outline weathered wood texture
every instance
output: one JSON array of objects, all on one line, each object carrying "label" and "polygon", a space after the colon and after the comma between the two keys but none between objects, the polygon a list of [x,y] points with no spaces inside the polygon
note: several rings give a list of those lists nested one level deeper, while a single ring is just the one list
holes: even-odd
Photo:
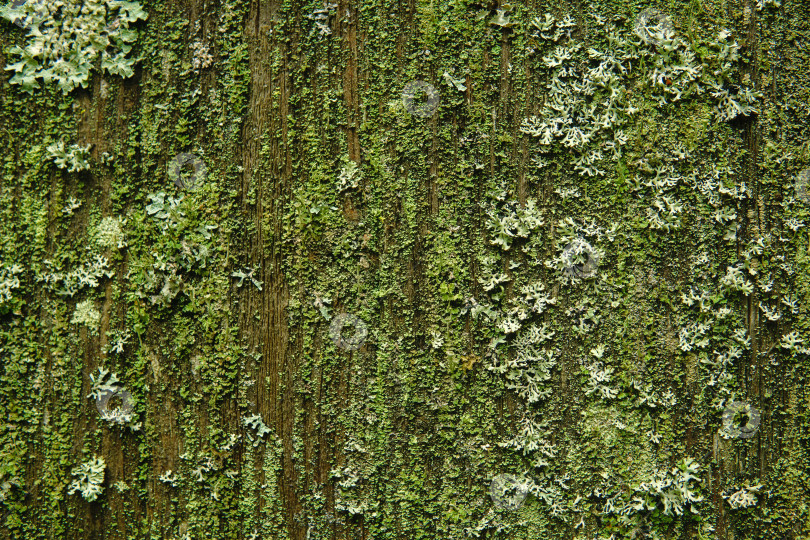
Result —
[{"label": "weathered wood texture", "polygon": [[[715,0],[481,3],[466,0],[297,2],[141,0],[148,15],[132,52],[142,59],[129,79],[93,71],[89,86],[64,94],[51,83],[28,94],[0,74],[0,168],[0,538],[261,538],[274,539],[594,538],[810,539],[808,400],[808,205],[800,173],[810,166],[810,3]],[[115,373],[132,396],[135,417],[122,427],[103,419],[89,395],[100,366]],[[733,401],[750,403],[762,416],[752,438],[722,436],[724,410]],[[75,468],[96,456],[105,459],[103,492],[92,502],[69,490]],[[525,475],[530,493],[517,511],[506,510],[490,493],[491,481],[499,474]],[[641,13],[652,6],[670,18],[673,41],[643,41],[634,30]],[[194,154],[207,168],[195,189],[178,189],[167,170],[180,153]],[[89,170],[59,168],[48,146],[58,141],[90,147]],[[0,20],[1,66],[16,63],[27,32]],[[71,295],[59,294],[71,272],[91,266],[98,255],[109,265]],[[402,91],[417,79],[433,85],[439,100],[435,112],[418,91],[411,111]],[[588,243],[599,268],[568,259],[572,246]],[[344,313],[358,318],[368,334],[351,336],[353,327],[329,334]],[[117,223],[122,245],[103,240]],[[757,503],[736,504],[747,492]]]}]

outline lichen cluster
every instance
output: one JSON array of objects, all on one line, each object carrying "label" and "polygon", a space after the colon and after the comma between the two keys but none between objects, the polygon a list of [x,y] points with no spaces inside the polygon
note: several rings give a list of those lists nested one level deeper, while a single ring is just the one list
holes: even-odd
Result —
[{"label": "lichen cluster", "polygon": [[19,56],[20,60],[5,67],[16,73],[8,82],[21,85],[26,92],[39,88],[39,79],[46,84],[55,81],[63,92],[67,93],[78,87],[86,88],[91,73],[100,59],[102,71],[127,78],[132,76],[136,59],[128,55],[139,32],[130,26],[140,20],[145,20],[147,15],[138,2],[114,0],[51,0],[41,2],[30,0],[16,7],[11,5],[0,8],[0,17],[15,22],[29,30],[24,47],[14,46],[10,52]]},{"label": "lichen cluster", "polygon": [[79,492],[86,501],[95,501],[103,492],[103,484],[106,465],[103,457],[96,456],[90,460],[75,467],[71,473],[75,478],[68,487],[68,494]]},{"label": "lichen cluster", "polygon": [[89,158],[89,146],[83,147],[74,144],[66,147],[64,141],[60,141],[47,147],[46,150],[48,157],[53,160],[56,166],[61,169],[67,169],[68,172],[77,172],[90,169]]}]

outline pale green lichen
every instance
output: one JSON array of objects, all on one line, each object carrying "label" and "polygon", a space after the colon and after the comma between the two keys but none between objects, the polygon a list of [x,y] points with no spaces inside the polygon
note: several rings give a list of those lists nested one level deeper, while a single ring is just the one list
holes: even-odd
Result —
[{"label": "pale green lichen", "polygon": [[122,222],[118,218],[112,217],[107,217],[102,219],[93,232],[94,240],[96,244],[105,249],[122,249],[126,246],[125,235],[121,226],[126,224],[126,220]]},{"label": "pale green lichen", "polygon": [[68,494],[80,492],[83,498],[88,501],[95,501],[103,491],[103,482],[106,465],[104,457],[96,456],[87,462],[83,463],[72,470],[72,475],[76,477],[69,486],[68,490]]},{"label": "pale green lichen", "polygon": [[757,504],[757,498],[755,494],[764,486],[761,484],[752,485],[749,483],[735,491],[723,495],[723,498],[727,500],[732,509],[746,508],[754,506]]},{"label": "pale green lichen", "polygon": [[87,299],[77,304],[76,309],[70,323],[83,325],[87,327],[94,333],[98,330],[100,322],[101,314],[96,308],[92,299]]},{"label": "pale green lichen", "polygon": [[66,169],[70,172],[78,172],[90,169],[89,157],[90,144],[84,147],[74,144],[66,146],[63,140],[46,147],[47,156],[61,169]]},{"label": "pale green lichen", "polygon": [[343,166],[338,176],[337,189],[339,193],[341,193],[348,190],[357,188],[362,178],[362,173],[355,161],[348,159],[348,156],[344,156],[343,160]]},{"label": "pale green lichen", "polygon": [[0,265],[0,306],[1,306],[12,299],[12,291],[20,287],[19,275],[23,272],[23,267],[17,263],[10,266],[4,266]]},{"label": "pale green lichen", "polygon": [[249,416],[242,417],[242,424],[247,427],[250,427],[255,433],[255,438],[252,432],[247,431],[248,439],[256,446],[261,443],[265,435],[273,431],[265,425],[260,415],[257,414]]},{"label": "pale green lichen", "polygon": [[94,375],[90,374],[91,384],[91,393],[86,397],[98,400],[106,393],[116,393],[121,387],[117,374],[103,367],[98,367],[98,373]]},{"label": "pale green lichen", "polygon": [[[641,228],[664,238],[683,229],[683,211],[696,205],[721,226],[722,241],[737,241],[739,202],[751,197],[751,191],[727,163],[703,164],[700,150],[677,140],[663,151],[638,152],[633,143],[644,125],[635,119],[646,103],[641,88],[663,107],[697,103],[713,108],[714,125],[754,113],[759,94],[731,82],[740,48],[724,30],[704,48],[707,53],[698,58],[694,49],[698,46],[677,35],[667,17],[650,17],[635,30],[641,41],[606,23],[608,47],[586,46],[570,37],[571,20],[548,16],[534,20],[535,37],[555,43],[539,59],[541,76],[549,90],[538,115],[525,119],[521,129],[541,155],[533,160],[545,173],[551,161],[570,165],[560,174],[561,216],[550,223],[541,216],[527,224],[537,205],[534,198],[510,199],[503,188],[491,190],[487,242],[491,247],[478,257],[478,280],[486,294],[476,312],[486,313],[495,332],[489,344],[490,370],[503,376],[505,387],[519,396],[521,417],[514,436],[500,445],[518,451],[534,468],[537,478],[531,492],[546,504],[551,515],[567,522],[585,522],[576,506],[583,497],[597,497],[601,503],[589,507],[618,532],[629,534],[642,525],[650,526],[650,515],[682,516],[680,523],[705,520],[707,505],[700,491],[702,465],[686,456],[669,473],[647,463],[645,469],[624,477],[630,489],[619,488],[609,468],[604,474],[605,481],[575,495],[553,485],[571,464],[572,453],[560,458],[544,416],[554,416],[554,372],[561,356],[593,342],[588,354],[573,359],[579,366],[581,386],[572,399],[583,402],[584,437],[613,447],[648,448],[662,441],[659,419],[680,402],[672,388],[658,387],[616,368],[623,356],[598,341],[612,318],[610,309],[622,306],[629,291],[622,288],[612,258],[623,258],[612,249]],[[744,351],[745,337],[733,299],[738,292],[749,296],[757,285],[771,289],[772,278],[759,279],[754,258],[767,250],[767,239],[751,239],[739,263],[723,266],[723,272],[693,283],[716,285],[708,290],[692,288],[682,294],[685,307],[676,310],[678,330],[669,335],[665,348],[672,354],[697,352],[698,365],[710,366],[706,390],[715,411],[739,392],[733,370]],[[641,199],[653,196],[636,221],[612,222],[604,211],[590,217],[587,207],[567,216],[567,199],[585,198],[581,188],[599,184],[587,179],[608,176],[621,169],[623,183]],[[759,303],[766,320],[779,320],[778,304]],[[696,252],[693,265],[706,265],[708,257]],[[538,281],[535,266],[552,270]],[[792,337],[783,339],[788,350],[795,344]],[[601,451],[588,455],[599,463]],[[700,307],[700,313],[689,312],[691,306]],[[708,358],[713,346],[715,360]]]},{"label": "pale green lichen", "polygon": [[170,468],[159,476],[158,480],[173,487],[177,487],[177,477]]},{"label": "pale green lichen", "polygon": [[[100,366],[95,377],[91,373],[90,378],[92,382],[91,391],[87,397],[95,399],[97,408],[102,418],[113,425],[129,427],[134,432],[139,431],[141,427],[141,422],[134,422],[136,417],[133,411],[132,397],[119,380],[117,374],[110,371]],[[113,399],[118,403],[111,405]]]},{"label": "pale green lichen", "polygon": [[47,84],[55,81],[64,94],[78,87],[86,88],[92,70],[100,58],[102,70],[112,75],[131,77],[137,59],[128,56],[139,33],[131,26],[139,20],[146,20],[147,14],[138,2],[111,0],[49,0],[45,2],[27,2],[18,7],[0,7],[0,16],[29,29],[24,47],[14,46],[10,49],[11,53],[19,56],[20,60],[5,67],[16,73],[8,82],[20,85],[25,90],[30,92],[39,87],[38,79]]},{"label": "pale green lichen", "polygon": [[[59,295],[72,297],[86,287],[93,289],[99,285],[99,280],[104,277],[110,278],[115,274],[109,269],[109,260],[102,255],[96,254],[87,262],[66,273],[54,271],[54,264],[49,260],[44,260],[44,265],[48,271],[39,272],[36,277],[37,282],[44,282],[44,288],[55,292]],[[56,289],[56,284],[61,284],[61,288]]]}]

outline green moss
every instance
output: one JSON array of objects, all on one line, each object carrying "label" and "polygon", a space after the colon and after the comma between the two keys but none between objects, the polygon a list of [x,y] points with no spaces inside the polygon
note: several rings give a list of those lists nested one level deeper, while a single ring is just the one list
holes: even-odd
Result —
[{"label": "green moss", "polygon": [[[551,72],[541,59],[554,51],[531,22],[549,12],[563,22],[567,8],[557,4],[490,6],[464,1],[396,6],[376,1],[309,19],[322,3],[261,6],[225,1],[214,10],[149,1],[129,58],[142,58],[132,78],[107,77],[95,66],[68,96],[54,89],[7,86],[0,108],[6,154],[0,163],[0,269],[25,268],[0,277],[0,343],[0,512],[8,537],[277,538],[628,538],[647,528],[659,536],[760,538],[807,537],[806,397],[800,386],[807,372],[806,255],[805,205],[793,196],[794,175],[808,166],[806,56],[797,46],[810,30],[792,6],[756,11],[756,41],[749,41],[742,16],[717,2],[659,4],[700,65],[734,96],[750,86],[765,93],[756,116],[718,121],[716,95],[648,78],[664,53],[649,47],[619,81],[638,112],[622,127],[629,140],[615,162],[604,146],[603,175],[581,176],[574,154],[559,144],[547,152],[520,127],[548,103]],[[633,504],[632,494],[661,471],[668,473],[687,456],[698,461],[696,514],[665,515],[663,503],[619,516],[605,505]],[[541,398],[532,402],[512,387],[519,382],[485,368],[521,353],[517,340],[530,323],[554,333],[536,349],[555,355]],[[586,49],[609,50],[608,23],[627,36],[645,3],[604,0],[577,14],[571,40],[584,42],[579,64],[594,68]],[[100,364],[116,371],[133,394],[141,432],[114,429],[101,419],[89,398],[90,375]],[[124,481],[129,490],[108,489],[93,503],[67,495],[71,469],[94,452],[107,460],[107,488]],[[753,440],[719,439],[723,399],[747,399],[763,412],[759,434]],[[538,487],[516,514],[494,509],[487,490],[497,473],[530,474]],[[579,234],[603,251],[595,278],[578,282],[564,279],[564,250]],[[194,191],[178,191],[166,171],[179,153],[193,153],[207,165],[207,180]],[[440,107],[429,119],[410,115],[400,101],[403,87],[421,79],[440,90]],[[328,336],[332,316],[353,313],[369,327],[365,345],[356,352],[339,348]],[[755,507],[732,509],[721,495],[748,482],[765,484]],[[523,287],[541,283],[554,303],[520,320]],[[586,393],[596,359],[611,370],[612,399]],[[718,31],[732,28],[743,58],[723,68]],[[77,305],[92,300],[100,315],[97,334],[72,323]],[[682,350],[680,335],[694,324],[706,324],[707,346]],[[31,39],[7,23],[0,38],[9,63],[15,62],[12,43]],[[749,295],[720,281],[738,261]],[[172,216],[150,211],[157,193],[178,202]],[[544,223],[523,234],[522,217],[531,202]],[[195,67],[193,42],[210,49],[214,64]],[[261,438],[241,421],[256,414],[271,431]],[[791,330],[806,341],[794,349],[777,346]],[[716,362],[735,345],[745,350],[726,367]],[[605,104],[610,90],[601,87],[583,103]],[[68,168],[69,145],[91,150]],[[522,329],[506,334],[498,327],[509,315]],[[66,145],[57,164],[47,150],[57,140]],[[660,190],[654,182],[674,173],[678,184]],[[177,477],[176,487],[159,479],[170,468]],[[782,317],[768,322],[759,302]],[[504,279],[486,291],[490,276]]]}]

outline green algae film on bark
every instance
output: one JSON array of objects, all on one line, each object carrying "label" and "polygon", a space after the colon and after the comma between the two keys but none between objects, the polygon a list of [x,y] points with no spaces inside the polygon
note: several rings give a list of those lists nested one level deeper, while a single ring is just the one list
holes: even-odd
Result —
[{"label": "green algae film on bark", "polygon": [[[467,2],[328,4],[273,3],[143,4],[149,16],[133,49],[142,58],[131,78],[94,74],[87,88],[65,95],[53,87],[26,94],[3,78],[4,147],[0,262],[26,266],[0,313],[3,355],[3,537],[421,538],[448,537],[591,538],[656,532],[664,537],[807,538],[804,374],[807,358],[778,345],[791,331],[808,340],[803,307],[772,322],[764,315],[778,300],[806,299],[804,229],[790,229],[805,210],[793,203],[792,180],[809,159],[805,132],[808,57],[797,47],[808,31],[799,6],[724,4],[485,5]],[[565,153],[553,154],[537,169],[537,140],[519,130],[525,118],[539,114],[549,97],[542,39],[530,36],[534,17],[575,18],[574,36],[600,51],[607,43],[592,10],[629,32],[634,16],[649,6],[671,15],[678,33],[704,45],[726,27],[743,46],[735,77],[767,92],[756,113],[724,124],[710,121],[702,96],[661,108],[646,87],[631,88],[644,106],[624,159],[599,176],[580,176]],[[751,254],[757,289],[728,303],[745,323],[751,348],[726,369],[739,396],[750,399],[763,411],[759,434],[746,443],[715,435],[721,423],[704,357],[679,350],[678,332],[712,299],[699,299],[690,313],[680,302],[689,287],[718,283],[758,238],[786,238],[785,247]],[[633,180],[675,138],[718,166],[733,165],[732,183],[746,182],[754,193],[736,208],[736,240],[723,240],[730,222],[687,192],[681,231],[652,230],[643,224],[645,190],[629,190]],[[548,400],[531,405],[490,367],[492,339],[504,335],[487,313],[522,295],[523,280],[542,281],[557,303],[535,318],[555,332],[556,365],[550,369]],[[675,467],[686,456],[700,463],[701,522],[648,509],[637,532],[614,518],[594,489],[614,495]],[[555,282],[555,269],[529,263],[561,256],[568,216],[628,224],[599,266],[615,295]],[[123,430],[104,421],[89,398],[90,376],[100,365],[114,368],[132,391],[142,431]],[[194,152],[208,164],[207,184],[180,202],[178,217],[159,220],[145,210],[159,191],[179,198],[166,169],[179,152]],[[527,471],[539,487],[515,514],[497,509],[488,492],[495,475]],[[527,426],[527,410],[538,414],[557,453],[542,466],[507,444]],[[69,297],[39,278],[90,267],[94,253],[108,258],[111,275]],[[516,236],[509,251],[494,243],[493,215],[507,222],[534,199],[544,222],[527,238]],[[98,454],[106,460],[104,494],[92,502],[67,492],[73,468]],[[401,100],[402,88],[418,78],[440,89],[441,106],[427,119],[409,115]],[[330,319],[349,312],[367,323],[369,336],[359,351],[341,350],[329,337]],[[90,171],[68,172],[47,159],[46,148],[59,140],[91,148]],[[126,248],[94,245],[91,234],[106,217],[125,218]],[[360,165],[361,182],[345,192],[336,188],[344,156]],[[751,508],[732,508],[723,495],[763,482]],[[74,321],[77,305],[89,299],[100,313],[98,333]],[[673,406],[638,405],[648,383],[678,399]],[[8,48],[26,38],[20,28],[3,26],[4,65],[14,62]],[[685,256],[707,252],[705,282],[695,282]],[[511,335],[494,353],[505,363],[515,354]],[[208,49],[215,61],[196,69],[195,53]],[[611,384],[590,383],[591,374],[611,374]],[[695,58],[711,63],[712,50],[698,47]],[[270,433],[244,420],[258,414]],[[118,338],[126,340],[121,353],[109,350]],[[614,402],[597,397],[620,388]],[[562,197],[574,187],[583,199]],[[590,351],[606,344],[602,359]]]}]

